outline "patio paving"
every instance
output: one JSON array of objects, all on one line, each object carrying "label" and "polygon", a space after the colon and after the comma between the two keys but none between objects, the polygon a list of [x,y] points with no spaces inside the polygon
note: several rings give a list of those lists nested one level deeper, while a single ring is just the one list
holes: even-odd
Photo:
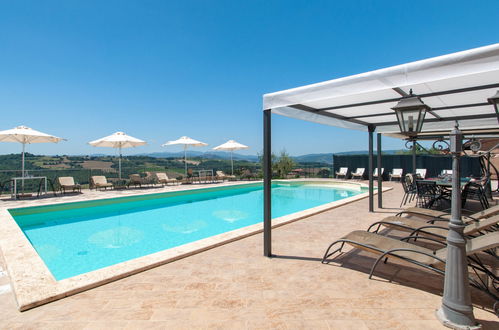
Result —
[{"label": "patio paving", "polygon": [[[107,329],[165,328],[182,329],[205,328],[258,329],[416,329],[444,329],[434,316],[434,311],[440,306],[443,278],[424,270],[393,262],[381,266],[374,280],[368,280],[367,273],[374,259],[372,254],[357,251],[346,253],[335,262],[325,266],[319,262],[329,243],[355,229],[365,229],[371,223],[397,212],[402,193],[400,184],[387,182],[385,186],[394,186],[394,190],[384,193],[384,209],[369,214],[367,198],[278,228],[273,230],[273,251],[277,256],[270,259],[262,256],[262,234],[255,235],[60,300],[21,313],[17,309],[13,293],[9,290],[8,277],[0,272],[0,329],[32,328]],[[473,289],[476,317],[485,329],[499,329],[498,319],[490,310],[491,300]]]}]

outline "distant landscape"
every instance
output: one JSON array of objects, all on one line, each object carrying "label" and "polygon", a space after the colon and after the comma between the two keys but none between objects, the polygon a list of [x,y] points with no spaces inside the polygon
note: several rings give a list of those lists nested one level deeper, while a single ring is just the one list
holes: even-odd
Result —
[{"label": "distant landscape", "polygon": [[[68,169],[94,169],[111,170],[118,167],[118,157],[114,156],[101,154],[83,155],[35,155],[30,153],[26,153],[26,169],[30,170],[41,169],[55,169],[59,170]],[[183,162],[184,152],[157,152],[155,153],[139,154],[123,156],[122,163],[123,168],[132,167],[155,168],[153,167],[165,168],[169,168],[173,171],[182,172],[184,168]],[[209,167],[225,168],[230,167],[230,152],[210,152],[188,151],[188,162],[189,166],[201,167],[211,168]],[[333,159],[333,153],[320,153],[289,157],[298,165],[313,166],[328,166],[332,165]],[[257,155],[249,155],[233,153],[234,167],[258,167],[260,163],[260,157]],[[0,170],[20,170],[21,154],[14,154],[0,155]],[[337,155],[346,155],[367,154],[367,151],[351,151],[335,153]],[[402,151],[397,150],[388,150],[383,152],[385,154],[394,154]]]},{"label": "distant landscape", "polygon": [[[308,154],[297,156],[290,156],[296,163],[315,163],[332,164],[333,158],[333,154],[340,155],[368,154],[367,150],[362,151],[355,151],[332,153],[326,153]],[[207,159],[230,159],[230,152],[211,152],[188,151],[188,156],[193,157]],[[139,154],[133,156],[145,156],[157,158],[183,158],[184,156],[183,152],[159,152],[155,153]],[[258,162],[259,158],[258,155],[248,155],[233,153],[233,160],[244,160],[252,162]],[[387,150],[382,152],[385,154],[394,154],[401,151],[399,150]]]},{"label": "distant landscape", "polygon": [[[89,177],[93,175],[104,175],[112,180],[118,178],[119,158],[115,156],[105,155],[36,155],[26,152],[25,161],[26,176],[45,176],[53,181],[59,176],[73,176],[77,182],[84,184],[88,183]],[[122,161],[122,177],[127,179],[130,174],[138,173],[143,174],[147,172],[166,172],[169,177],[176,178],[182,178],[185,174],[183,152],[173,153],[158,153],[123,156]],[[296,175],[319,175],[329,177],[331,173],[332,154],[323,154],[307,155],[296,157],[290,157],[281,174],[285,175],[294,168],[299,169]],[[195,172],[201,170],[223,171],[227,173],[231,173],[230,153],[222,152],[209,152],[205,153],[193,151],[189,151],[187,160],[188,168]],[[243,178],[246,174],[256,178],[261,177],[261,167],[259,155],[248,155],[234,154],[234,174]],[[8,182],[10,178],[21,175],[21,154],[0,155],[0,184]],[[281,155],[276,155],[275,159],[276,163]]]}]

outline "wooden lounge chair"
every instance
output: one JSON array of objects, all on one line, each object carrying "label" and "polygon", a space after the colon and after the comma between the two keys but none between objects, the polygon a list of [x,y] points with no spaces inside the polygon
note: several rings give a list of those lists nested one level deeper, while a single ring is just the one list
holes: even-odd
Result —
[{"label": "wooden lounge chair", "polygon": [[352,180],[353,179],[363,179],[364,174],[365,170],[365,168],[357,168],[356,171],[351,173]]},{"label": "wooden lounge chair", "polygon": [[249,169],[247,169],[242,172],[241,177],[243,179],[251,180],[255,180],[257,179],[257,175],[256,173],[252,173]]},{"label": "wooden lounge chair", "polygon": [[58,186],[60,191],[64,194],[68,191],[77,192],[81,193],[81,187],[80,185],[75,183],[73,177],[58,177],[57,180]]},{"label": "wooden lounge chair", "polygon": [[148,184],[154,186],[156,183],[156,177],[154,173],[146,171],[145,174],[147,175],[144,177],[142,177],[143,184]]},{"label": "wooden lounge chair", "polygon": [[[379,255],[370,270],[369,278],[371,278],[376,268],[380,261],[386,258],[393,257],[433,271],[441,275],[445,275],[445,265],[447,254],[447,249],[446,244],[428,237],[417,236],[416,238],[428,240],[439,243],[445,247],[435,250],[413,244],[406,241],[394,239],[374,233],[360,230],[357,230],[332,243],[327,249],[321,262],[326,264],[330,262],[329,258],[338,252],[341,253],[345,243],[357,248],[374,253]],[[495,284],[498,279],[496,274],[485,266],[476,255],[482,252],[489,252],[499,246],[499,230],[467,240],[466,245],[466,254],[468,258],[468,265],[474,272],[478,271],[489,277]],[[471,285],[489,294],[493,299],[498,300],[497,293],[490,290],[487,282],[470,277],[469,279]],[[340,244],[340,247],[330,252],[335,244]],[[405,240],[408,240],[415,237],[406,237]]]},{"label": "wooden lounge chair", "polygon": [[338,170],[340,171],[335,172],[336,178],[342,178],[346,179],[348,174],[348,167],[342,167]]},{"label": "wooden lounge chair", "polygon": [[[400,216],[404,214],[419,217],[427,218],[435,220],[441,220],[443,219],[447,221],[449,220],[451,216],[449,212],[440,211],[428,209],[416,207],[412,207],[404,210],[396,214],[396,216]],[[472,214],[467,216],[463,216],[462,218],[464,222],[476,221],[480,219],[490,217],[499,214],[499,205],[496,205],[489,208]]]},{"label": "wooden lounge chair", "polygon": [[156,182],[161,184],[164,185],[168,185],[169,183],[176,184],[180,184],[180,181],[175,178],[171,179],[170,179],[166,173],[162,172],[156,172],[154,174],[156,178]]},{"label": "wooden lounge chair", "polygon": [[[398,230],[410,233],[410,236],[415,236],[420,234],[442,240],[445,240],[449,229],[448,226],[448,222],[429,223],[422,219],[391,216],[379,221],[378,221],[370,225],[367,231],[375,233],[379,233],[381,227]],[[498,222],[499,224],[499,214],[491,217],[482,219],[481,220],[469,223],[465,227],[463,233],[466,236],[470,236],[486,232],[487,231],[499,229]]]},{"label": "wooden lounge chair", "polygon": [[141,178],[139,174],[133,174],[129,175],[129,181],[127,185],[129,188],[132,184],[135,188],[136,187],[138,186],[140,189],[142,186],[142,182]]},{"label": "wooden lounge chair", "polygon": [[426,178],[427,170],[428,169],[416,169],[416,173],[415,173],[418,178],[420,179],[424,179]]},{"label": "wooden lounge chair", "polygon": [[104,176],[91,176],[90,181],[90,186],[91,188],[100,189],[105,188],[106,191],[107,189],[108,188],[112,188],[114,187],[112,183],[107,182],[107,178]]},{"label": "wooden lounge chair", "polygon": [[394,180],[392,179],[398,179],[400,181],[402,179],[403,173],[403,169],[399,168],[394,168],[390,174],[389,175],[389,180],[392,181]]},{"label": "wooden lounge chair", "polygon": [[216,177],[214,177],[218,180],[221,180],[223,182],[225,180],[235,180],[236,178],[236,176],[234,175],[226,175],[223,171],[219,170],[217,171],[216,172]]}]

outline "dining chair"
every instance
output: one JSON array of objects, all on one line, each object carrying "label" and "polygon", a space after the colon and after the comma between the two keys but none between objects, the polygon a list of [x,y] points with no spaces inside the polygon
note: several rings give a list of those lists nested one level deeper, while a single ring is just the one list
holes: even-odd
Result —
[{"label": "dining chair", "polygon": [[428,180],[415,180],[416,184],[417,204],[418,207],[429,208],[438,203],[439,203],[441,196],[436,182]]}]

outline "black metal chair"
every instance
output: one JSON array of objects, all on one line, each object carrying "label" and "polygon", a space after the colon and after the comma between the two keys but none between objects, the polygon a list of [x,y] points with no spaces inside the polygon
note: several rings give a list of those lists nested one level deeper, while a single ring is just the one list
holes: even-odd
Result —
[{"label": "black metal chair", "polygon": [[488,209],[490,206],[484,189],[482,185],[478,183],[474,182],[467,183],[462,192],[461,199],[462,204],[460,205],[464,208],[468,200],[476,200],[480,202],[482,209]]},{"label": "black metal chair", "polygon": [[417,205],[419,207],[426,208],[430,208],[435,205],[439,203],[442,196],[439,191],[438,187],[435,181],[425,180],[416,180],[415,183],[416,183]]},{"label": "black metal chair", "polygon": [[400,207],[404,205],[408,202],[410,202],[415,198],[416,194],[416,190],[415,183],[413,179],[412,175],[408,174],[403,178],[401,179],[401,183],[404,191],[404,195],[401,202]]}]

